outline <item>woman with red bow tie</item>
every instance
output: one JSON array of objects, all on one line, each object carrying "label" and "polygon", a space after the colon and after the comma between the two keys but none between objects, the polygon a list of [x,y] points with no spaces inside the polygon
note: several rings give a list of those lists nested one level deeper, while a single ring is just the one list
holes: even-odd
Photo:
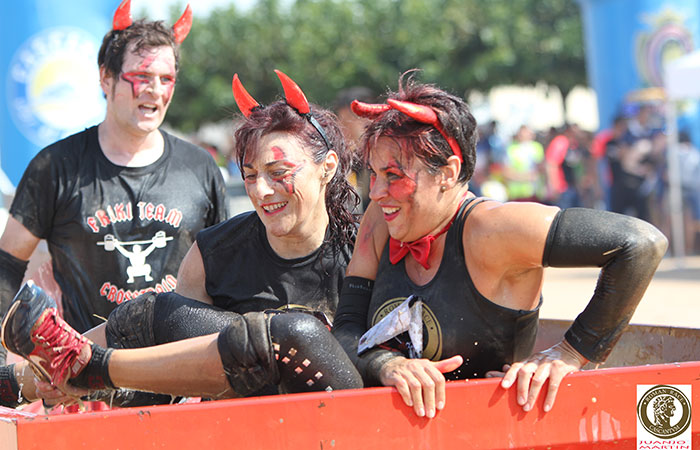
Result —
[{"label": "woman with red bow tie", "polygon": [[[517,384],[517,402],[528,412],[548,379],[544,410],[551,409],[562,377],[581,368],[587,362],[604,360],[628,323],[666,249],[668,240],[650,224],[628,216],[580,208],[564,210],[536,203],[502,203],[472,195],[468,183],[474,169],[478,126],[465,101],[432,85],[418,83],[405,73],[399,81],[399,92],[390,93],[386,104],[353,103],[354,113],[372,120],[365,133],[363,151],[371,173],[370,197],[373,203],[363,218],[332,331],[354,361],[367,385],[395,386],[406,403],[420,416],[433,417],[445,404],[445,380],[502,376],[503,389]],[[600,278],[587,308],[580,314],[559,344],[532,355],[537,330],[544,271],[546,266],[559,267],[602,266]]]}]

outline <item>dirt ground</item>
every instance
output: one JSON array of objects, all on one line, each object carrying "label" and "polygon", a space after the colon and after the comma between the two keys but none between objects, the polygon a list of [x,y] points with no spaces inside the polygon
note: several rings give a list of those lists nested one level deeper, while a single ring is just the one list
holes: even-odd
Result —
[{"label": "dirt ground", "polygon": [[[700,328],[700,255],[680,259],[664,258],[659,267],[632,319],[632,324],[659,325],[693,328]],[[540,318],[573,320],[584,309],[592,294],[597,280],[599,269],[561,269],[547,268],[545,275],[545,281],[543,290],[544,300],[541,310]]]}]

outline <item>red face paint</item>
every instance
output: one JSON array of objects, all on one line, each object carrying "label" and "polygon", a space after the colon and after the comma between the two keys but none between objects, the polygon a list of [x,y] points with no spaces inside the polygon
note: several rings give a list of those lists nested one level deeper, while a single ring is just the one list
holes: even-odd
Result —
[{"label": "red face paint", "polygon": [[398,201],[402,202],[410,200],[415,193],[417,186],[416,181],[405,173],[397,162],[392,161],[385,170],[385,174],[387,179],[388,185],[387,189],[390,196]]},{"label": "red face paint", "polygon": [[303,163],[298,165],[290,161],[287,161],[285,152],[280,148],[274,145],[271,150],[276,161],[282,166],[282,170],[273,170],[271,174],[272,182],[279,183],[288,194],[291,195],[296,191],[294,183],[296,175],[300,172],[304,165]]},{"label": "red face paint", "polygon": [[[139,97],[148,87],[151,83],[155,83],[157,81],[155,75],[145,72],[127,72],[122,74],[121,78],[132,85],[132,90],[134,98]],[[168,104],[175,84],[175,78],[168,75],[166,76],[160,76],[159,79],[164,91],[163,95],[164,99],[164,104]]]},{"label": "red face paint", "polygon": [[284,160],[286,157],[286,155],[284,151],[278,147],[274,146],[270,149],[273,153],[273,157],[278,161]]},{"label": "red face paint", "polygon": [[297,175],[302,169],[304,167],[304,163],[298,165],[291,162],[285,162],[281,164],[285,170],[273,171],[271,178],[275,182],[280,184],[289,195],[294,194],[295,190],[295,180]]},{"label": "red face paint", "polygon": [[121,78],[132,85],[132,89],[133,97],[136,98],[147,88],[150,83],[150,77],[146,73],[142,72],[127,72],[122,74]]},{"label": "red face paint", "polygon": [[139,71],[147,71],[155,60],[156,56],[155,54],[149,54],[149,55],[145,57],[139,65],[138,68]]}]

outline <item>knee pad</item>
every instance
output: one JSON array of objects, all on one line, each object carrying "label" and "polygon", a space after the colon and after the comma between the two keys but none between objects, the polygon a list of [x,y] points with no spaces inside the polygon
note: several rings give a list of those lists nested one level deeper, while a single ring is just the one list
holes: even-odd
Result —
[{"label": "knee pad", "polygon": [[152,293],[147,293],[120,305],[110,313],[105,331],[106,338],[108,347],[120,349],[127,348],[138,348],[156,345],[153,329],[156,294]]},{"label": "knee pad", "polygon": [[279,384],[279,373],[273,352],[269,326],[270,317],[263,312],[251,312],[243,315],[234,315],[229,325],[219,333],[217,344],[223,367],[230,385],[238,396],[248,396],[269,384]]},{"label": "knee pad", "polygon": [[341,346],[324,324],[311,315],[304,313],[285,313],[272,316],[270,320],[270,334],[280,375],[280,392],[288,393],[357,388],[363,387],[362,379],[355,367]]}]

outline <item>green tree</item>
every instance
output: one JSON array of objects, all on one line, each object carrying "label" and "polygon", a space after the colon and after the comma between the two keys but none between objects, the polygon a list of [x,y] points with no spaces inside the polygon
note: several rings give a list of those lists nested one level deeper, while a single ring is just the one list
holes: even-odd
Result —
[{"label": "green tree", "polygon": [[[558,87],[565,96],[574,86],[586,84],[581,18],[575,0],[261,0],[245,12],[233,6],[215,11],[205,18],[197,17],[189,37],[182,45],[183,62],[173,106],[168,114],[168,123],[184,131],[192,131],[205,122],[223,120],[238,112],[232,97],[230,86],[232,75],[237,72],[249,92],[262,104],[280,97],[281,90],[273,69],[278,68],[296,79],[310,99],[326,107],[331,106],[337,91],[349,86],[364,85],[380,94],[389,87],[394,88],[399,74],[411,68],[422,68],[421,78],[464,96],[471,90],[486,91],[495,86],[506,84],[530,85],[541,82]],[[177,17],[182,8],[173,8],[173,17]]]}]

